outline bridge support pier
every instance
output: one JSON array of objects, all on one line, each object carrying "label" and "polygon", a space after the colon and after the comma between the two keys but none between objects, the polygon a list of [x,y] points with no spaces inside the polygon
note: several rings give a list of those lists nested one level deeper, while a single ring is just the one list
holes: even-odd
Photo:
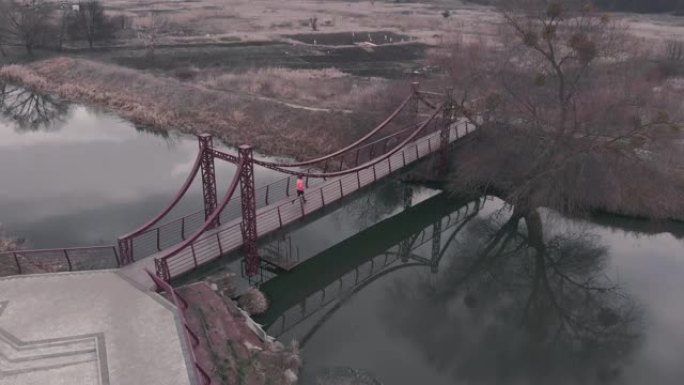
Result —
[{"label": "bridge support pier", "polygon": [[[199,137],[199,149],[201,153],[201,167],[203,194],[205,218],[206,221],[215,210],[218,204],[215,171],[214,156],[212,152],[213,148],[213,140],[211,134],[201,134]],[[210,228],[214,228],[220,224],[220,218],[217,217],[216,221],[211,224]]]},{"label": "bridge support pier", "polygon": [[442,119],[442,125],[440,133],[440,149],[438,171],[440,176],[446,176],[449,170],[449,155],[450,133],[454,118],[453,90],[450,89],[446,91],[446,97]]},{"label": "bridge support pier", "polygon": [[420,82],[413,82],[411,83],[413,95],[412,105],[412,110],[414,123],[417,127],[420,122],[420,118],[419,114],[420,110],[420,95],[418,94],[420,87]]},{"label": "bridge support pier", "polygon": [[119,238],[118,241],[118,262],[120,266],[124,266],[134,262],[133,257],[133,240],[130,238]]},{"label": "bridge support pier", "polygon": [[245,274],[250,277],[254,276],[258,273],[260,262],[260,258],[258,254],[257,237],[258,239],[256,212],[255,186],[253,160],[253,152],[251,146],[247,145],[243,145],[239,147],[239,159],[245,162],[239,171],[240,175],[241,200],[242,204],[242,222],[241,226],[243,241],[243,249],[245,264]]},{"label": "bridge support pier", "polygon": [[438,269],[441,247],[442,221],[440,219],[433,224],[432,247],[432,251],[430,265],[431,271],[433,274],[438,272]]}]

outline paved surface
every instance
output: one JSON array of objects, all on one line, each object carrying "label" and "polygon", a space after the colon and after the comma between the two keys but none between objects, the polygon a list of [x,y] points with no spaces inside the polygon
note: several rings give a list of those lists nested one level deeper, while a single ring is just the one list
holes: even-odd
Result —
[{"label": "paved surface", "polygon": [[32,275],[0,278],[0,385],[186,385],[194,382],[187,368],[183,344],[174,308],[155,293],[143,291],[115,271]]}]

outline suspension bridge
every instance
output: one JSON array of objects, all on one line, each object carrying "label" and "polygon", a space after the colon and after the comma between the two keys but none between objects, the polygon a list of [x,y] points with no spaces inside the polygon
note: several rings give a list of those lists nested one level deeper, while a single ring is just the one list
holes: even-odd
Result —
[{"label": "suspension bridge", "polygon": [[[261,262],[258,246],[259,239],[315,213],[372,184],[433,154],[439,154],[438,165],[443,171],[447,165],[448,147],[469,134],[476,127],[466,120],[457,119],[450,93],[445,94],[421,91],[415,83],[412,91],[388,117],[358,140],[325,156],[299,162],[278,162],[256,159],[249,145],[240,146],[236,154],[215,149],[211,135],[199,135],[199,149],[193,166],[186,180],[170,203],[152,219],[137,229],[118,238],[116,244],[102,246],[10,251],[0,254],[0,275],[14,275],[31,273],[86,270],[120,267],[122,272],[134,280],[147,286],[153,284],[145,270],[153,270],[164,282],[187,273],[232,251],[241,250],[247,277],[257,274]],[[174,219],[172,213],[198,177],[202,185],[203,209]],[[225,161],[236,165],[236,171],[227,187],[225,195],[218,199],[215,161]],[[255,167],[263,167],[283,174],[283,179],[257,188],[254,177]],[[293,200],[296,175],[302,175],[306,180],[305,203]]]}]

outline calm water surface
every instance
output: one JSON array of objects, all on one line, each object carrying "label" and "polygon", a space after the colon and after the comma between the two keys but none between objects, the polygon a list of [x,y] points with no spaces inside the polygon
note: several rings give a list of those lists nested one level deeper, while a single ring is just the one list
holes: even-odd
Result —
[{"label": "calm water surface", "polygon": [[[307,383],[323,383],[398,384],[680,384],[684,374],[684,294],[684,242],[668,232],[658,232],[641,223],[642,231],[625,231],[626,225],[616,218],[604,219],[601,226],[593,222],[566,219],[552,213],[543,213],[533,234],[528,234],[524,220],[515,231],[506,231],[507,213],[498,201],[487,201],[476,215],[466,215],[461,205],[439,194],[328,249],[291,272],[267,282],[262,288],[272,297],[272,308],[261,320],[285,342],[293,338],[302,341]],[[417,245],[415,233],[429,241],[412,249],[406,261],[397,256],[407,242]],[[446,215],[460,207],[461,218],[447,225]],[[534,251],[535,239],[541,233],[543,252]],[[359,219],[374,212],[371,204]],[[432,233],[441,234],[438,242],[430,241]],[[681,226],[673,225],[673,233],[680,233]],[[433,224],[441,220],[441,233]],[[441,252],[432,252],[436,242]]]},{"label": "calm water surface", "polygon": [[[183,183],[193,165],[198,146],[196,139],[192,136],[175,133],[163,134],[138,129],[130,123],[114,116],[81,106],[68,105],[56,99],[15,90],[6,100],[0,99],[2,111],[0,118],[0,220],[9,234],[24,238],[30,247],[58,247],[113,243],[117,237],[144,223],[165,207]],[[202,208],[201,187],[196,179],[188,196],[180,202],[177,213],[188,213]],[[217,180],[221,197],[233,175],[234,167],[221,161],[217,161]],[[270,182],[283,177],[264,170],[257,170],[257,184]]]}]

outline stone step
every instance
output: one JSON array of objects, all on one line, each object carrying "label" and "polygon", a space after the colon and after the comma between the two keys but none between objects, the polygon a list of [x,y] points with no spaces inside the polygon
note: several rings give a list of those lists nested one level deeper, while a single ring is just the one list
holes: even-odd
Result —
[{"label": "stone step", "polygon": [[9,373],[12,372],[23,371],[44,370],[52,368],[56,368],[90,362],[97,362],[96,349],[88,350],[68,350],[58,353],[19,357],[8,357],[0,353],[0,373],[5,372]]},{"label": "stone step", "polygon": [[32,343],[34,342],[23,342],[0,330],[0,355],[1,355],[11,360],[36,357],[56,355],[80,351],[95,351],[97,342],[93,337],[88,337],[81,339],[62,341],[55,341]]}]

